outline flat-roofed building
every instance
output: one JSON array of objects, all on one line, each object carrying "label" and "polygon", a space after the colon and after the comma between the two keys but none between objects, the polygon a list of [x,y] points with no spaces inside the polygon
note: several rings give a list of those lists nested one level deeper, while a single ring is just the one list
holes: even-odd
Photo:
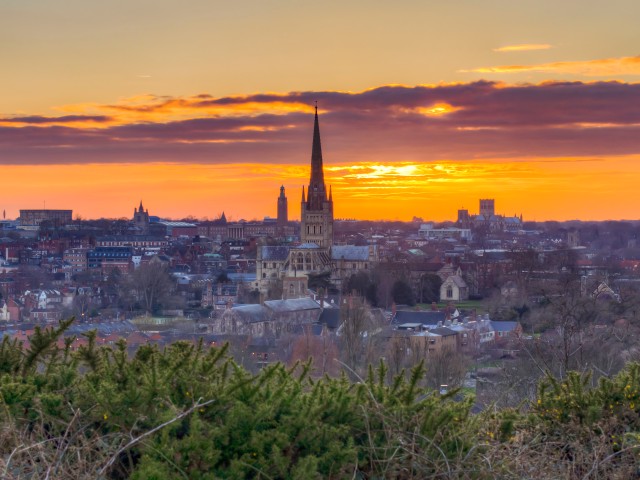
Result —
[{"label": "flat-roofed building", "polygon": [[58,210],[40,209],[34,210],[20,209],[19,226],[38,226],[44,222],[49,222],[56,226],[62,226],[72,222],[72,210]]}]

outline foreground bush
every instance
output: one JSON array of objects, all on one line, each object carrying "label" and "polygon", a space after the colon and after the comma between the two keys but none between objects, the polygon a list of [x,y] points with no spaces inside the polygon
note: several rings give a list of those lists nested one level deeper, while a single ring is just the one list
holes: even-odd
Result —
[{"label": "foreground bush", "polygon": [[72,353],[69,340],[59,349],[56,342],[70,323],[62,322],[59,328],[35,332],[28,349],[5,338],[0,345],[0,477],[5,478],[203,479],[424,478],[634,478],[640,422],[640,366],[633,364],[614,379],[603,379],[597,388],[589,388],[588,378],[572,374],[563,383],[548,377],[541,385],[537,402],[520,410],[508,410],[471,415],[472,399],[457,399],[422,388],[425,370],[422,364],[387,385],[387,371],[383,363],[356,384],[346,378],[310,378],[310,363],[290,369],[273,364],[254,376],[235,364],[224,348],[210,349],[179,342],[161,351],[157,346],[142,346],[130,357],[124,341],[113,347],[96,347],[94,334],[88,334],[88,345]]}]

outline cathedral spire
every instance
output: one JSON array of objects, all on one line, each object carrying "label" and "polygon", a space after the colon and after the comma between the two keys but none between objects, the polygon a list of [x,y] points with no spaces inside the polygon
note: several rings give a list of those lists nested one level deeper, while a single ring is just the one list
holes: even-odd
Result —
[{"label": "cathedral spire", "polygon": [[317,104],[316,102],[315,111],[314,126],[311,161],[311,172],[308,195],[308,199],[309,207],[313,210],[321,209],[323,202],[327,201],[326,189],[324,181],[323,164],[321,144]]}]

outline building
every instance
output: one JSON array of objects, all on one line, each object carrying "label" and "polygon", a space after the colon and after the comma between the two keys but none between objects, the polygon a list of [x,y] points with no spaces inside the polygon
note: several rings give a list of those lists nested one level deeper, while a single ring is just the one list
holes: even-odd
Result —
[{"label": "building", "polygon": [[147,235],[149,232],[149,228],[150,222],[148,210],[144,210],[143,205],[141,200],[138,210],[134,208],[134,212],[132,221],[136,230],[138,234]]},{"label": "building", "polygon": [[495,199],[480,199],[479,201],[480,205],[480,209],[479,214],[486,218],[492,218],[495,214]]},{"label": "building", "polygon": [[331,189],[328,193],[324,182],[323,163],[317,107],[316,105],[312,150],[310,180],[306,198],[304,187],[302,191],[301,212],[301,230],[300,237],[303,244],[312,243],[322,248],[330,248],[333,243],[333,203]]},{"label": "building", "polygon": [[469,289],[463,278],[459,274],[454,274],[445,279],[440,288],[440,299],[443,301],[461,301],[469,299]]},{"label": "building", "polygon": [[277,207],[277,226],[282,227],[286,226],[288,222],[288,203],[287,198],[285,195],[285,187],[281,185],[280,190],[280,194],[278,198]]},{"label": "building", "polygon": [[[316,106],[312,147],[310,179],[307,191],[302,188],[300,244],[292,246],[282,246],[260,245],[257,251],[256,270],[257,286],[262,294],[267,294],[282,280],[282,298],[289,299],[305,296],[307,292],[307,281],[310,274],[321,274],[329,272],[333,283],[337,288],[341,288],[342,282],[357,271],[370,269],[373,262],[377,261],[378,249],[374,246],[333,246],[333,231],[334,227],[332,189],[327,190],[324,179],[320,133],[318,115]],[[284,187],[281,187],[280,199],[284,197]]]},{"label": "building", "polygon": [[132,247],[121,246],[117,247],[97,247],[87,253],[87,269],[100,270],[103,275],[107,275],[112,269],[117,269],[124,273],[128,273],[131,267],[133,251]]},{"label": "building", "polygon": [[419,237],[429,241],[450,239],[454,239],[458,241],[466,241],[470,242],[472,239],[472,231],[468,228],[459,228],[455,227],[439,228],[433,228],[433,223],[426,223],[421,225],[418,232]]},{"label": "building", "polygon": [[85,271],[87,268],[87,255],[90,249],[86,248],[72,248],[64,251],[63,257],[63,261],[70,265],[71,273],[74,274]]},{"label": "building", "polygon": [[53,226],[63,226],[72,222],[72,210],[50,210],[46,209],[32,210],[20,210],[19,226],[38,226],[44,222],[50,223]]}]

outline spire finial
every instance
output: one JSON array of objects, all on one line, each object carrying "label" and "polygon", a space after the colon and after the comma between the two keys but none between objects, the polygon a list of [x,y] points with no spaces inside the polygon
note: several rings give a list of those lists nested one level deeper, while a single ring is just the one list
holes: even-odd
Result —
[{"label": "spire finial", "polygon": [[316,99],[315,104],[315,113],[317,116],[318,106],[318,102]]}]

